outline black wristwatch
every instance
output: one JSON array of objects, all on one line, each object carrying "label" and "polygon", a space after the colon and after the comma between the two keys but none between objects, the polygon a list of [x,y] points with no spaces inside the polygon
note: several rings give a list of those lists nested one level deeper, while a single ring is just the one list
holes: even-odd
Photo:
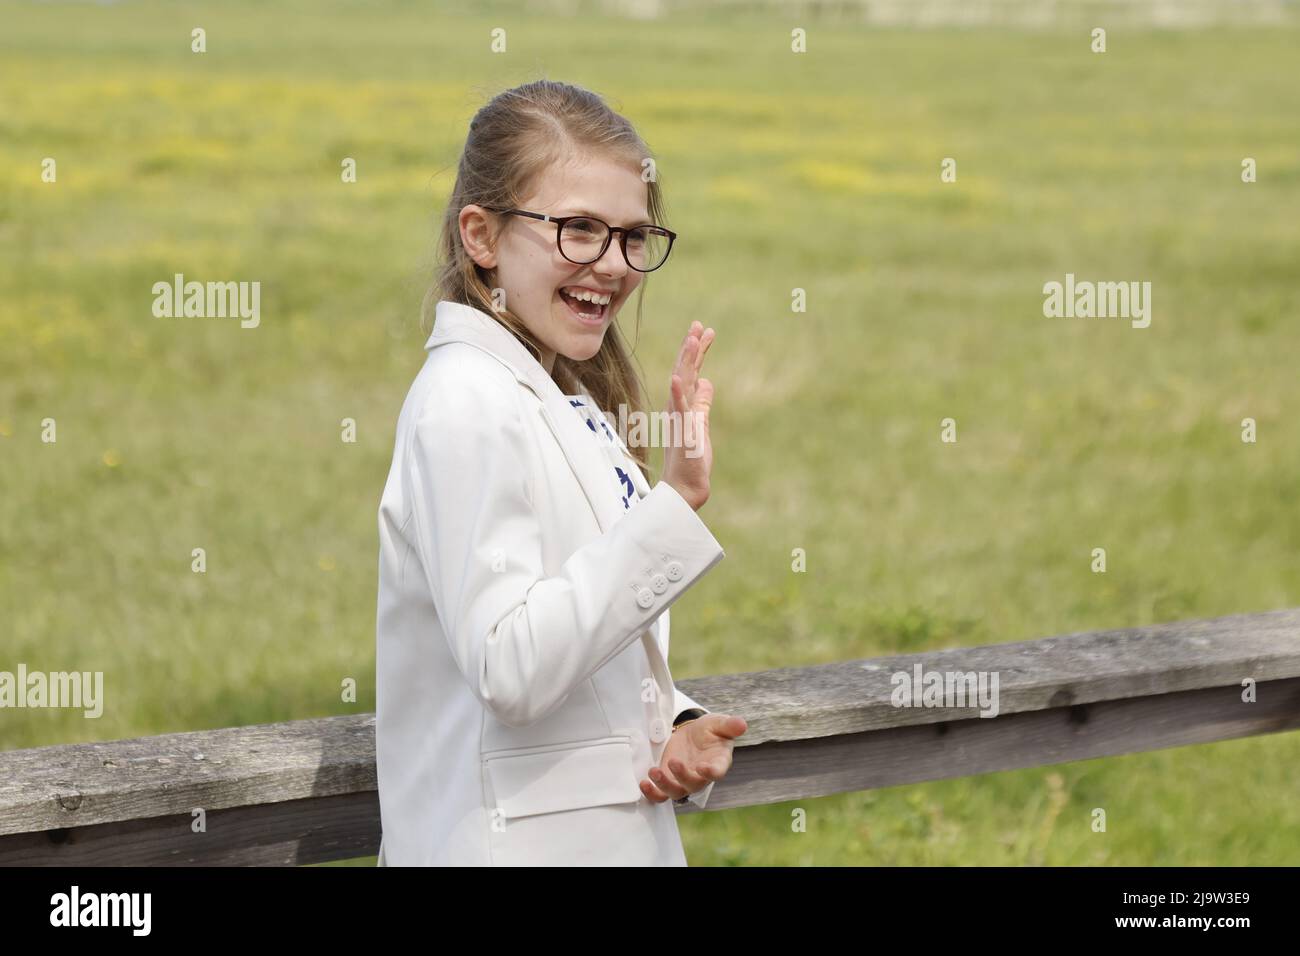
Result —
[{"label": "black wristwatch", "polygon": [[683,722],[705,716],[708,712],[702,709],[696,708],[692,708],[684,711],[675,718],[673,725],[674,729]]}]

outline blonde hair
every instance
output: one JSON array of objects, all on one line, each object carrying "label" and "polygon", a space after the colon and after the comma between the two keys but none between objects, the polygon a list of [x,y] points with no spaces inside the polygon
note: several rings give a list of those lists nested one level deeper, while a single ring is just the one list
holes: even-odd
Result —
[{"label": "blonde hair", "polygon": [[[474,114],[458,165],[456,180],[443,216],[436,279],[423,300],[422,319],[425,323],[437,301],[446,300],[472,306],[499,320],[540,361],[540,346],[516,314],[494,306],[490,275],[469,256],[460,239],[459,213],[467,203],[502,209],[519,207],[535,181],[552,165],[581,156],[597,155],[628,163],[640,170],[651,151],[626,118],[611,109],[596,93],[567,83],[541,79],[499,93]],[[600,409],[617,417],[619,406],[644,414],[644,388],[616,323],[610,323],[596,356],[577,362],[557,353],[551,377],[565,394],[588,393]],[[657,180],[647,182],[649,215],[653,224],[662,225],[663,201]],[[646,446],[628,447],[644,471],[648,468]],[[637,330],[638,338],[647,276],[640,284],[637,297]]]}]

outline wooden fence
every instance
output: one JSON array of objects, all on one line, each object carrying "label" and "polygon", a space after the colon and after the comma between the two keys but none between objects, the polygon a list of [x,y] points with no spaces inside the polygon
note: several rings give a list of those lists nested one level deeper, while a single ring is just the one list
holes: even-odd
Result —
[{"label": "wooden fence", "polygon": [[[1300,729],[1300,608],[807,667],[717,676],[678,682],[683,691],[716,711],[743,715],[750,728],[737,744],[731,773],[715,785],[706,811],[687,805],[678,813],[705,812]],[[377,854],[380,834],[374,753],[374,714],[368,714],[0,752],[0,865],[294,865]],[[969,697],[963,706],[897,706],[898,673],[925,684],[932,674],[997,678],[996,714]],[[193,833],[191,811],[206,810],[206,833]]]}]

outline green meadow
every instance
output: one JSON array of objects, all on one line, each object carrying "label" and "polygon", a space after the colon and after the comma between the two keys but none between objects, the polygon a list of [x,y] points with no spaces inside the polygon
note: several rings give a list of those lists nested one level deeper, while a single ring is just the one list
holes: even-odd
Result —
[{"label": "green meadow", "polygon": [[[806,18],[808,53],[790,52],[791,17],[695,12],[662,20],[572,19],[499,7],[479,16],[408,3],[39,4],[2,1],[0,41],[0,669],[104,671],[107,702],[99,720],[56,709],[0,713],[0,750],[373,711],[378,508],[401,400],[424,357],[419,308],[433,262],[435,231],[471,115],[494,92],[543,76],[592,87],[632,120],[655,152],[676,243],[670,263],[647,280],[644,314],[622,313],[656,408],[666,400],[670,361],[692,319],[718,330],[705,367],[715,384],[713,495],[702,513],[728,556],[674,607],[673,673],[678,679],[1300,606],[1300,335],[1300,34],[1294,26],[1110,30],[1107,53],[1092,53],[1087,29],[885,29]],[[1292,864],[1300,859],[1300,734],[1285,734],[681,818],[692,865],[1084,864],[1089,865]],[[261,282],[261,321],[154,317],[152,285],[174,277]],[[1151,320],[1045,317],[1043,284],[1065,279],[1151,282]],[[190,52],[192,28],[206,29],[207,53]],[[340,181],[343,158],[357,160],[357,183]],[[1107,833],[1091,831],[1092,808],[1107,810]],[[490,52],[494,27],[506,29],[507,52]],[[791,832],[794,808],[807,810],[807,833]],[[943,158],[956,159],[956,182],[940,182]],[[955,419],[957,442],[939,440],[943,419]],[[206,550],[206,573],[191,571],[193,548]],[[1106,573],[1091,570],[1096,547],[1107,549]],[[1256,420],[1257,442],[1242,442],[1244,418]],[[1256,160],[1257,183],[1241,181],[1246,157]],[[807,571],[792,572],[793,549],[805,549]],[[342,419],[356,421],[356,442],[342,441]]]}]

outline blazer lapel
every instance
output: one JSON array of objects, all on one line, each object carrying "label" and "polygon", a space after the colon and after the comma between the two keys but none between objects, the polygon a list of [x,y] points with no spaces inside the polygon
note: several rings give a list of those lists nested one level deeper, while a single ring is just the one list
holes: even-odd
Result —
[{"label": "blazer lapel", "polygon": [[619,499],[620,493],[613,464],[600,448],[596,436],[591,435],[576,410],[547,375],[553,394],[543,396],[543,413],[548,425],[554,433],[597,518],[601,531],[608,531],[622,516],[624,509]]}]

